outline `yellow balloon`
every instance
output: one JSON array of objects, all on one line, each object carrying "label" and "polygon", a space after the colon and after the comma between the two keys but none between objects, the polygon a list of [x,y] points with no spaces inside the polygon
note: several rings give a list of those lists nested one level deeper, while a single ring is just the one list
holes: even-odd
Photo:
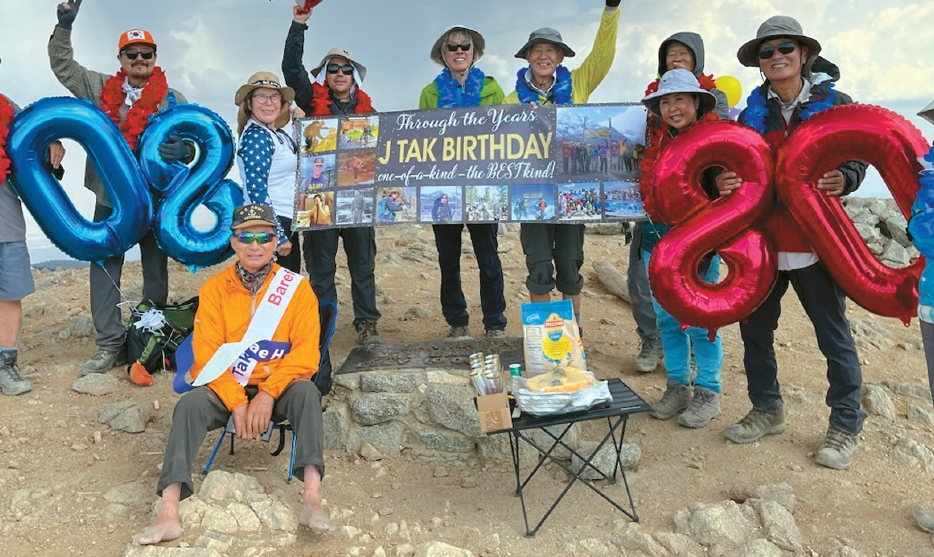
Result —
[{"label": "yellow balloon", "polygon": [[742,94],[742,87],[738,79],[732,76],[726,75],[716,77],[715,81],[716,87],[726,95],[729,108],[734,107],[740,101]]}]

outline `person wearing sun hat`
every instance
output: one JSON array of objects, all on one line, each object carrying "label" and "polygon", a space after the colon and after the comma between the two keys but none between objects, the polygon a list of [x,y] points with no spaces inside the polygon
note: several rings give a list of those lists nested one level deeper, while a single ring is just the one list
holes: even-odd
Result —
[{"label": "person wearing sun hat", "polygon": [[[476,65],[485,51],[485,40],[479,32],[463,25],[455,25],[446,29],[433,44],[430,51],[430,59],[443,67],[439,75],[422,89],[419,101],[419,109],[455,108],[502,104],[504,92],[494,77],[485,74]],[[462,288],[460,265],[463,223],[432,224],[437,249],[440,274],[440,299],[443,315],[449,327],[446,340],[461,340],[470,338],[468,306]],[[467,225],[479,269],[480,295],[486,337],[504,337],[506,326],[503,268],[498,253],[498,223],[471,223]]]},{"label": "person wearing sun hat", "polygon": [[[338,302],[335,279],[339,241],[342,240],[351,281],[351,295],[354,314],[353,324],[359,345],[377,344],[382,342],[377,326],[381,314],[377,308],[375,271],[376,251],[376,230],[370,222],[363,226],[313,230],[303,233],[303,253],[310,280],[319,300]],[[287,84],[296,90],[296,105],[309,116],[365,115],[375,112],[371,97],[360,87],[368,71],[347,49],[331,48],[309,74],[303,65],[304,37],[313,9],[305,12],[297,6],[293,6],[293,18],[286,41],[282,61],[282,71]]]},{"label": "person wearing sun hat", "polygon": [[[182,94],[168,86],[165,74],[157,64],[157,43],[149,31],[137,27],[121,33],[117,41],[120,70],[115,76],[88,70],[75,60],[71,38],[73,25],[83,0],[69,0],[57,5],[58,22],[49,40],[48,51],[51,68],[59,82],[76,97],[88,100],[101,108],[120,129],[131,150],[135,150],[139,139],[149,123],[149,118],[161,110],[187,101]],[[120,304],[123,300],[120,290],[124,253],[90,265],[90,309],[96,333],[97,353],[81,367],[80,374],[105,373],[114,367],[126,365],[125,330]],[[166,304],[168,292],[168,275],[167,256],[159,247],[153,234],[149,232],[139,242],[143,281],[142,298],[159,306]],[[111,201],[89,158],[85,169],[85,187],[96,194],[96,202],[93,221],[105,221],[113,211]],[[187,163],[193,160],[196,151],[193,145],[174,135],[163,139],[159,147],[160,156],[167,163]]]},{"label": "person wearing sun hat", "polygon": [[[696,327],[684,327],[659,304],[650,289],[651,302],[657,317],[656,323],[665,355],[664,362],[667,378],[666,390],[660,400],[653,405],[651,415],[656,418],[666,420],[681,412],[677,422],[684,427],[698,428],[706,426],[712,419],[720,414],[721,374],[723,351],[719,331],[711,341],[706,330]],[[663,128],[656,144],[647,149],[641,168],[646,175],[650,174],[655,160],[674,138],[702,122],[719,119],[716,113],[717,97],[708,90],[702,87],[693,73],[687,69],[677,68],[664,73],[655,91],[644,97],[642,102],[649,112],[656,117]],[[650,180],[641,182],[642,195],[650,216],[644,225],[642,238],[639,247],[642,251],[639,263],[647,270],[654,246],[671,228],[651,212],[653,193]],[[705,257],[698,269],[703,280],[712,284],[717,282],[719,273],[719,257]],[[716,198],[717,194],[713,172],[706,170],[701,182],[709,197]],[[693,348],[698,376],[692,382],[690,360]]]},{"label": "person wearing sun hat", "polygon": [[273,206],[277,215],[278,255],[280,264],[296,273],[300,271],[301,261],[297,249],[293,251],[293,240],[297,245],[297,237],[292,231],[295,191],[295,171],[299,148],[286,128],[291,119],[291,104],[295,95],[292,89],[281,84],[278,76],[270,72],[261,71],[255,73],[236,91],[234,102],[239,108],[237,118],[239,139],[237,150],[237,164],[244,191],[244,198],[249,202]]},{"label": "person wearing sun hat", "polygon": [[[505,98],[504,103],[557,104],[578,104],[588,102],[590,96],[607,74],[615,57],[620,0],[605,0],[605,6],[591,52],[578,68],[571,70],[562,65],[563,59],[575,56],[575,52],[563,41],[559,31],[546,27],[533,31],[514,57],[528,60],[528,65],[518,71],[515,90]],[[579,271],[584,261],[584,242],[585,226],[580,224],[524,223],[520,224],[520,239],[526,259],[528,274],[526,282],[532,302],[548,302],[553,289],[557,289],[565,300],[570,298],[579,327],[581,308],[580,293],[584,283]]]},{"label": "person wearing sun hat", "polygon": [[[765,435],[782,433],[786,428],[774,349],[774,335],[781,311],[781,299],[791,284],[814,327],[818,346],[827,360],[828,389],[825,402],[831,408],[828,429],[814,458],[818,464],[835,469],[849,469],[857,448],[857,442],[866,414],[860,407],[861,369],[855,345],[846,316],[845,294],[822,265],[804,235],[781,204],[776,204],[767,226],[778,247],[778,279],[768,298],[745,320],[740,322],[748,395],[753,407],[744,418],[724,430],[725,437],[736,443],[753,443]],[[744,66],[757,68],[766,81],[751,92],[739,120],[760,132],[776,150],[802,121],[822,110],[853,102],[849,96],[834,89],[840,73],[838,68],[820,56],[821,43],[805,34],[797,20],[787,16],[773,16],[761,24],[755,37],[739,47],[737,58]],[[816,187],[831,199],[857,190],[868,166],[860,161],[848,161],[822,175]],[[719,193],[724,197],[743,187],[742,178],[728,168],[716,178]]]},{"label": "person wearing sun hat", "polygon": [[185,379],[194,388],[184,393],[175,405],[156,491],[162,503],[151,525],[132,539],[133,545],[149,545],[177,539],[183,533],[179,512],[180,501],[193,494],[192,464],[208,432],[225,426],[231,417],[239,440],[259,441],[274,415],[286,416],[294,431],[294,474],[303,484],[298,523],[314,530],[329,530],[332,526],[322,504],[320,489],[325,472],[321,394],[311,379],[318,372],[320,324],[317,299],[308,282],[274,262],[278,222],[274,209],[268,205],[248,204],[233,209],[230,243],[237,261],[207,280],[201,289],[192,338],[193,363]]}]

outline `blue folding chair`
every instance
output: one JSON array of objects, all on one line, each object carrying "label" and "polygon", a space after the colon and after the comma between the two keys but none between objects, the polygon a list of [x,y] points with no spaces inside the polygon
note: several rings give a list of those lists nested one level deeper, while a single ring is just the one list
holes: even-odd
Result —
[{"label": "blue folding chair", "polygon": [[[329,394],[332,384],[331,379],[332,367],[329,355],[329,344],[336,327],[338,311],[335,302],[319,302],[319,319],[321,327],[319,341],[319,348],[321,353],[318,370],[312,379],[322,396]],[[277,448],[270,455],[277,456],[283,451],[285,444],[285,431],[292,432],[291,450],[288,471],[287,484],[293,479],[294,457],[296,441],[292,426],[283,415],[278,416],[274,415],[266,431],[260,439],[268,442],[274,429],[279,431],[279,440]],[[230,435],[230,449],[229,454],[233,456],[236,436],[232,416],[228,420],[227,425],[222,428],[221,433],[203,470],[203,474],[207,474],[224,439],[225,435]],[[180,373],[184,384],[184,376],[191,367],[184,368],[178,363],[179,370],[186,369],[176,375],[176,384]],[[186,341],[189,345],[186,350],[190,351],[190,337]],[[178,354],[176,361],[180,362]],[[179,351],[183,350],[180,345]]]}]

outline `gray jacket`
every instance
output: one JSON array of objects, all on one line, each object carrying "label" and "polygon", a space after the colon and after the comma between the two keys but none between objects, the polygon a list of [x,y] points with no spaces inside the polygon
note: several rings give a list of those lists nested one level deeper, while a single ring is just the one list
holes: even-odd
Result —
[{"label": "gray jacket", "polygon": [[[666,56],[666,52],[668,47],[671,42],[679,42],[683,44],[693,52],[695,60],[694,75],[699,78],[703,72],[705,63],[705,51],[703,41],[699,34],[691,32],[679,32],[672,35],[662,42],[658,50],[658,75],[661,76],[667,71]],[[717,98],[716,106],[714,110],[719,117],[726,120],[730,119],[728,102],[725,94],[716,88],[710,91]]]}]

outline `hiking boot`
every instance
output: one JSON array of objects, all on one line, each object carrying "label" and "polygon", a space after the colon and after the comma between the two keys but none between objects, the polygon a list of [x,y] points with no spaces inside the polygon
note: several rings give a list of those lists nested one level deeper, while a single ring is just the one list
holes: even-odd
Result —
[{"label": "hiking boot", "polygon": [[505,329],[487,329],[485,332],[486,338],[500,338],[506,336]]},{"label": "hiking boot", "polygon": [[846,470],[851,464],[857,448],[857,436],[829,426],[824,438],[818,451],[815,456],[815,461],[819,464],[826,467],[838,470]]},{"label": "hiking boot", "polygon": [[709,424],[712,419],[720,414],[720,397],[719,393],[700,387],[695,387],[693,399],[687,409],[678,417],[678,423],[683,426],[691,428],[702,428]]},{"label": "hiking boot", "polygon": [[355,327],[357,334],[357,341],[358,345],[368,345],[379,344],[382,342],[377,329],[377,324],[376,320],[362,320],[355,325]]},{"label": "hiking boot", "polygon": [[127,363],[127,357],[125,351],[121,350],[115,351],[111,351],[103,349],[99,349],[97,353],[82,366],[80,372],[83,377],[92,373],[106,373],[115,367],[125,366]]},{"label": "hiking boot", "polygon": [[640,372],[647,373],[654,371],[663,357],[663,353],[660,339],[656,337],[648,337],[641,339],[640,351],[635,360],[636,369]]},{"label": "hiking boot", "polygon": [[14,350],[5,350],[0,353],[0,390],[3,394],[13,396],[26,393],[32,390],[31,383],[20,375],[19,369],[17,365],[17,352]]},{"label": "hiking boot", "polygon": [[661,399],[652,406],[651,416],[658,419],[665,420],[669,419],[679,412],[688,408],[691,403],[693,396],[693,390],[691,386],[682,385],[676,381],[670,380],[667,383],[667,388]]},{"label": "hiking boot", "polygon": [[447,341],[456,341],[467,340],[471,339],[468,325],[462,326],[451,326],[447,335],[445,339]]},{"label": "hiking boot", "polygon": [[752,443],[767,435],[779,434],[785,431],[786,425],[784,418],[783,407],[781,403],[773,412],[754,407],[738,422],[727,427],[724,431],[726,438],[738,444]]}]

